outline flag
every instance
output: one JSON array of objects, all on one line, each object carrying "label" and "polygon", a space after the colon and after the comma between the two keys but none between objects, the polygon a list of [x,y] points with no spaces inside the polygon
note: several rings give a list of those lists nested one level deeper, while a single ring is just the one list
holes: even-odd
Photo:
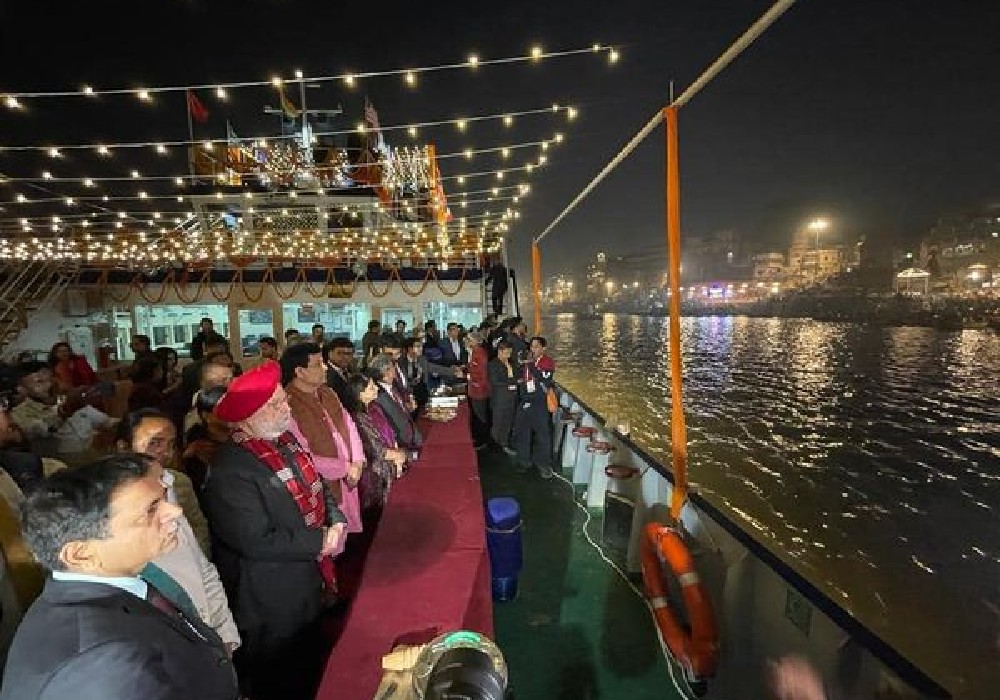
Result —
[{"label": "flag", "polygon": [[195,121],[202,123],[207,121],[209,114],[208,110],[198,98],[192,90],[187,90],[187,105],[190,117]]},{"label": "flag", "polygon": [[236,133],[230,121],[227,120],[226,124],[227,130],[227,142],[230,147],[235,147],[239,145],[239,138]]},{"label": "flag", "polygon": [[279,95],[281,108],[287,118],[295,118],[301,115],[301,110],[298,109],[285,94],[284,88],[283,86],[279,88]]},{"label": "flag", "polygon": [[379,131],[380,126],[377,112],[370,101],[366,96],[364,111],[364,117],[367,127],[374,131]]}]

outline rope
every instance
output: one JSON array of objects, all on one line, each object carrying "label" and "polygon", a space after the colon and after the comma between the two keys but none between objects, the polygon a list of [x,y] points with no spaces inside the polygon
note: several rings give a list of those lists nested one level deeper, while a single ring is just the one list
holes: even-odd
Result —
[{"label": "rope", "polygon": [[575,493],[575,485],[556,471],[552,471],[555,477],[569,486],[573,491],[572,502],[578,509],[584,513],[585,519],[581,529],[582,534],[592,548],[596,550],[599,556],[638,598],[642,600],[650,614],[661,648],[661,652],[667,662],[668,672],[674,687],[680,697],[684,700],[693,700],[696,696],[681,672],[681,679],[684,683],[683,690],[674,673],[674,665],[681,666],[681,662],[675,658],[666,645],[656,623],[655,612],[645,594],[633,583],[629,577],[614,561],[609,558],[604,550],[591,536],[588,527],[592,519],[589,509],[576,500]]},{"label": "rope", "polygon": [[734,60],[755,40],[765,31],[788,9],[794,4],[795,0],[779,0],[762,16],[690,85],[670,106],[675,107],[681,107],[689,101]]},{"label": "rope", "polygon": [[[684,105],[701,90],[748,46],[768,28],[793,4],[796,0],[779,0],[719,57],[712,65],[673,102],[671,106],[680,107]],[[566,216],[655,129],[662,119],[662,111],[658,111],[581,192],[533,241],[537,244]]]},{"label": "rope", "polygon": [[658,126],[662,118],[662,114],[659,110],[599,173],[591,181],[549,225],[532,241],[537,244],[554,228],[613,170]]}]

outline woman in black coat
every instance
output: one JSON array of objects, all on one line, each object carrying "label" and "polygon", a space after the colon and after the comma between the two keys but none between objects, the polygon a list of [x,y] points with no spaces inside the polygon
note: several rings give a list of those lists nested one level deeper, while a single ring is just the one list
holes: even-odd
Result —
[{"label": "woman in black coat", "polygon": [[512,346],[505,341],[501,341],[497,346],[497,358],[489,362],[488,375],[491,386],[490,400],[492,416],[491,434],[494,442],[508,454],[512,455],[514,452],[509,445],[518,394],[517,371],[512,359]]}]

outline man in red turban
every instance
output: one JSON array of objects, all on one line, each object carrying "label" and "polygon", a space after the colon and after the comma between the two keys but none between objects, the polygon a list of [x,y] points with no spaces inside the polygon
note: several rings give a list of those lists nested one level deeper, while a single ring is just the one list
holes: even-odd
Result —
[{"label": "man in red turban", "polygon": [[245,694],[255,700],[313,698],[327,650],[319,628],[325,593],[334,585],[331,554],[341,548],[345,535],[345,520],[310,458],[288,430],[291,415],[278,364],[270,360],[234,379],[216,406],[215,415],[233,427],[231,440],[217,448],[204,490],[204,501],[212,530],[215,561],[232,606],[243,643],[235,659]]}]

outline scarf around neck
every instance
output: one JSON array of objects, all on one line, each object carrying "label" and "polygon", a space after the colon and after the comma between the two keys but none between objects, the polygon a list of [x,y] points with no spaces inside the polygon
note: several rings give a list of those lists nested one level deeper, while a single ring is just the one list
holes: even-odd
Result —
[{"label": "scarf around neck", "polygon": [[350,463],[353,457],[351,453],[351,441],[342,406],[336,393],[327,386],[320,386],[315,395],[298,389],[293,382],[286,387],[286,391],[291,412],[297,424],[308,442],[310,451],[319,456],[333,458],[338,457],[337,446],[326,419],[327,417],[341,437],[349,453],[344,456]]},{"label": "scarf around neck", "polygon": [[[327,511],[323,484],[308,453],[304,450],[290,433],[284,432],[275,442],[252,436],[241,429],[236,429],[231,438],[235,444],[250,452],[270,468],[282,483],[295,502],[308,528],[319,528],[326,525]],[[294,461],[295,469],[286,459],[286,455]]]}]

